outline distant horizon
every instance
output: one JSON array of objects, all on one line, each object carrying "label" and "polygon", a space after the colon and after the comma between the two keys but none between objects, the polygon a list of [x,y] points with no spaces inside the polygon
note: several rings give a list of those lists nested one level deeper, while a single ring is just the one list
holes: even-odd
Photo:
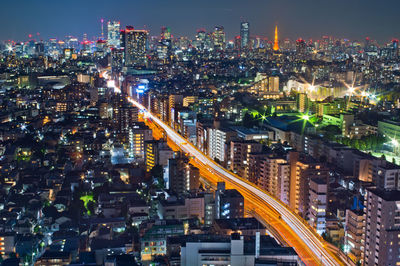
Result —
[{"label": "distant horizon", "polygon": [[[100,19],[104,19],[106,34],[106,22],[110,20],[120,21],[122,26],[131,25],[137,28],[150,30],[150,36],[159,36],[161,26],[170,26],[172,35],[193,38],[198,28],[205,28],[208,32],[212,32],[213,28],[219,25],[224,26],[228,41],[239,35],[240,21],[248,21],[250,25],[250,36],[260,36],[272,39],[275,24],[279,26],[280,40],[302,38],[306,40],[313,39],[318,39],[326,35],[354,41],[363,41],[367,36],[381,44],[386,43],[395,38],[400,39],[400,21],[396,12],[400,7],[400,0],[387,0],[380,2],[373,0],[342,0],[328,1],[306,0],[297,1],[293,0],[252,0],[248,1],[238,0],[220,0],[216,1],[206,0],[199,3],[193,1],[173,0],[166,1],[160,0],[137,1],[123,0],[108,1],[104,0],[71,0],[66,3],[62,1],[46,0],[33,1],[29,0],[2,0],[2,8],[0,12],[0,41],[12,40],[22,42],[29,40],[29,33],[38,40],[47,40],[51,38],[62,39],[69,35],[82,39],[84,33],[88,33],[88,39],[93,40],[101,34]],[[40,37],[35,36],[39,31]]]}]

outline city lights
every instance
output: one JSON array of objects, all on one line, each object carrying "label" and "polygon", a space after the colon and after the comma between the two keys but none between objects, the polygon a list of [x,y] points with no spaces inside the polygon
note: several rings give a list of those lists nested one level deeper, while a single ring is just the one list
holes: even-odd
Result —
[{"label": "city lights", "polygon": [[[104,264],[150,265],[159,263],[185,266],[258,263],[301,265],[398,265],[400,252],[397,247],[400,193],[400,50],[396,23],[384,23],[397,19],[395,12],[384,11],[400,9],[400,2],[367,4],[361,9],[355,5],[345,5],[347,11],[340,14],[341,23],[334,23],[343,7],[338,1],[326,1],[316,6],[304,1],[276,1],[276,8],[268,8],[266,1],[258,1],[256,7],[246,2],[227,1],[217,7],[213,3],[188,1],[184,6],[185,17],[177,3],[145,5],[138,1],[109,1],[102,12],[70,13],[58,16],[65,6],[57,1],[49,5],[36,1],[34,9],[25,3],[3,3],[4,20],[0,43],[0,160],[2,225],[0,229],[1,262],[7,265],[48,265],[54,262],[64,265],[100,262]],[[137,11],[141,16],[130,17],[128,12],[114,12],[116,7]],[[79,8],[97,11],[97,6],[81,0]],[[257,10],[264,10],[262,14],[279,18],[279,23],[269,23]],[[213,24],[211,17],[218,13],[220,24]],[[301,21],[290,15],[301,9]],[[37,28],[42,34],[28,32]],[[361,12],[374,16],[359,16]]]}]

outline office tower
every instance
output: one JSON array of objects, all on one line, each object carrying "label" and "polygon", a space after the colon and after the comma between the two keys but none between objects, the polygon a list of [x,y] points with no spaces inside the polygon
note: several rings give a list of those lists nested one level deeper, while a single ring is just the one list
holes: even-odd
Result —
[{"label": "office tower", "polygon": [[230,168],[233,172],[238,174],[242,178],[248,179],[249,173],[249,158],[251,153],[258,153],[262,151],[262,144],[258,142],[254,141],[234,140],[230,142],[230,158],[228,164],[230,164]]},{"label": "office tower", "polygon": [[309,185],[309,199],[308,220],[309,224],[316,230],[318,234],[323,234],[326,230],[326,221],[328,189],[327,179],[311,178]]},{"label": "office tower", "polygon": [[244,214],[244,199],[242,195],[238,191],[234,189],[228,189],[230,190],[225,189],[225,182],[217,182],[217,189],[215,193],[215,201],[216,219],[242,218]]},{"label": "office tower", "polygon": [[111,48],[111,69],[113,73],[119,73],[122,69],[124,65],[124,49],[115,48]]},{"label": "office tower", "polygon": [[125,60],[125,66],[132,67],[145,67],[147,63],[146,52],[147,40],[148,32],[145,30],[136,30],[131,26],[127,26],[125,31],[121,32],[122,38],[124,42]]},{"label": "office tower", "polygon": [[356,263],[362,259],[362,254],[363,254],[362,250],[364,246],[364,240],[363,236],[364,232],[364,214],[363,210],[354,210],[346,209],[345,225],[344,252]]},{"label": "office tower", "polygon": [[168,164],[169,172],[169,186],[171,192],[177,195],[181,195],[190,191],[198,190],[199,186],[199,179],[200,175],[199,173],[199,169],[195,167],[190,165],[187,158],[183,158],[177,157],[179,158],[170,159]]},{"label": "office tower", "polygon": [[300,38],[301,39],[296,40],[296,53],[301,56],[304,56],[306,52],[306,42],[304,40]]},{"label": "office tower", "polygon": [[38,56],[44,56],[44,43],[42,42],[37,42],[39,43],[35,43],[35,55]]},{"label": "office tower", "polygon": [[273,49],[274,51],[278,51],[279,49],[279,44],[278,33],[278,29],[276,25],[274,37],[274,42]]},{"label": "office tower", "polygon": [[168,40],[170,41],[172,36],[171,35],[171,31],[169,27],[167,27],[163,26],[161,29],[161,41],[165,41],[164,40],[168,41]]},{"label": "office tower", "polygon": [[107,26],[107,41],[108,45],[112,47],[119,48],[120,46],[120,22],[118,21],[108,21]]},{"label": "office tower", "polygon": [[250,35],[249,22],[242,22],[240,25],[240,30],[241,48],[243,49],[248,48],[249,43],[250,39]]},{"label": "office tower", "polygon": [[393,59],[398,58],[399,54],[399,40],[397,39],[393,39],[392,42],[392,57]]},{"label": "office tower", "polygon": [[363,262],[365,266],[374,265],[398,265],[400,261],[400,243],[399,239],[400,233],[400,192],[397,190],[385,190],[377,188],[368,188],[365,197],[365,228],[364,251]]},{"label": "office tower", "polygon": [[224,27],[222,26],[216,26],[213,33],[213,39],[214,49],[217,50],[224,50],[225,48],[225,36]]}]

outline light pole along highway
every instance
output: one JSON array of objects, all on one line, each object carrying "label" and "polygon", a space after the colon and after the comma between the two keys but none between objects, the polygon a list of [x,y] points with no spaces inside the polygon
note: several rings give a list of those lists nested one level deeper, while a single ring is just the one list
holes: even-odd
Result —
[{"label": "light pole along highway", "polygon": [[164,130],[170,140],[174,142],[180,149],[191,156],[202,165],[207,166],[207,170],[228,182],[234,187],[251,195],[250,199],[245,198],[265,210],[272,209],[280,215],[279,219],[282,220],[290,229],[293,235],[283,235],[284,238],[296,237],[299,241],[299,246],[293,246],[298,253],[307,247],[307,251],[311,253],[313,260],[305,263],[312,265],[347,265],[347,263],[327,249],[328,244],[323,240],[307,225],[295,214],[283,204],[271,196],[266,192],[258,188],[252,184],[229,171],[204,154],[174,130],[158,118],[152,114],[142,105],[130,97],[127,97],[128,101],[138,108],[144,113],[145,117],[149,118],[160,127]]}]

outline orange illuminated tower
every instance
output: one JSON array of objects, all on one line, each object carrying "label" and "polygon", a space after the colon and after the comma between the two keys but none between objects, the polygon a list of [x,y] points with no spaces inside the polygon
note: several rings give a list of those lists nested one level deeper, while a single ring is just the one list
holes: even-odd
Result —
[{"label": "orange illuminated tower", "polygon": [[275,31],[274,44],[273,49],[274,51],[278,51],[279,50],[278,39],[278,29],[276,25]]}]

